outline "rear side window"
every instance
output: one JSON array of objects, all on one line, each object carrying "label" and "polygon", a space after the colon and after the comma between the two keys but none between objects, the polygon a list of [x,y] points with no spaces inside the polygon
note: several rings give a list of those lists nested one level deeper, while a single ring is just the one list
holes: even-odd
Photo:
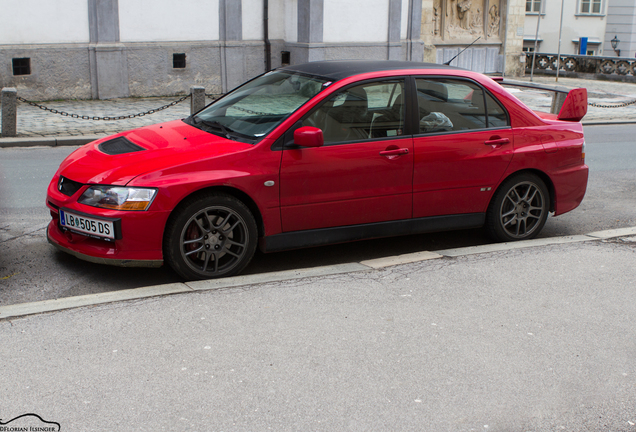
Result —
[{"label": "rear side window", "polygon": [[419,117],[419,133],[433,133],[481,129],[508,126],[508,118],[506,113],[496,101],[479,86],[469,81],[449,79],[430,79],[418,78],[416,82]]}]

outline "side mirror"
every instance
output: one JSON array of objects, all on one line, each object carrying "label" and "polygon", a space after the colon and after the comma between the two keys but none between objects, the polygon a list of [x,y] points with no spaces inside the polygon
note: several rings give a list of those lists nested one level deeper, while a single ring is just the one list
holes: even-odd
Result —
[{"label": "side mirror", "polygon": [[304,147],[321,147],[324,143],[323,131],[318,128],[309,126],[305,126],[298,129],[294,131],[294,144]]}]

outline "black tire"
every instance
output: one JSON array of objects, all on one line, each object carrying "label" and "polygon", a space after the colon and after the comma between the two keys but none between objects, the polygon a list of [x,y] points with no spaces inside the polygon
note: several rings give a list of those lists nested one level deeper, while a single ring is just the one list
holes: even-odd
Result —
[{"label": "black tire", "polygon": [[218,193],[210,193],[186,202],[172,214],[167,223],[164,238],[164,260],[180,275],[187,280],[196,280],[217,278],[235,275],[241,272],[251,261],[257,245],[257,229],[254,217],[246,205],[239,200],[229,195]]},{"label": "black tire", "polygon": [[530,239],[537,236],[546,222],[550,206],[550,197],[546,185],[537,175],[526,173],[514,176],[503,182],[494,195],[488,208],[486,216],[486,231],[494,240],[504,242]]}]

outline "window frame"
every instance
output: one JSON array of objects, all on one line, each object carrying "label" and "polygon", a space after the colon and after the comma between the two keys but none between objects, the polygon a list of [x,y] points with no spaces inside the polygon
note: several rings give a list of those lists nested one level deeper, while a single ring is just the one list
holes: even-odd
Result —
[{"label": "window frame", "polygon": [[[577,16],[603,16],[604,14],[603,9],[605,1],[601,0],[577,0]],[[589,8],[587,12],[582,11],[585,3]],[[596,5],[597,3],[599,11],[595,12],[593,11],[595,3]]]},{"label": "window frame", "polygon": [[[526,0],[526,8],[525,13],[528,14],[538,14],[542,13],[542,1],[540,0]],[[528,10],[528,6],[530,3],[530,9],[532,10]]]},{"label": "window frame", "polygon": [[328,94],[317,105],[313,107],[304,115],[295,122],[272,146],[272,150],[276,150],[297,149],[298,147],[293,142],[293,135],[296,130],[303,126],[303,122],[334,97],[352,88],[372,84],[380,84],[387,81],[398,81],[402,80],[404,84],[404,131],[402,135],[383,137],[361,139],[324,143],[323,147],[358,143],[363,142],[374,141],[397,140],[407,138],[412,138],[414,129],[411,123],[411,109],[414,89],[410,88],[413,84],[407,75],[398,75],[394,76],[387,76],[379,78],[373,78],[354,82],[336,90]]},{"label": "window frame", "polygon": [[[411,110],[411,120],[414,124],[413,135],[415,137],[432,136],[454,134],[477,132],[478,131],[493,130],[512,129],[510,114],[504,105],[484,86],[480,83],[469,78],[463,77],[443,75],[411,75],[413,94],[413,106]],[[495,126],[491,127],[470,129],[419,133],[419,103],[416,94],[417,88],[416,79],[443,79],[450,80],[465,81],[481,88],[484,99],[484,103],[486,118],[486,124],[489,125],[488,114],[488,109],[486,101],[486,95],[492,98],[495,103],[501,108],[506,117],[507,126]]]}]

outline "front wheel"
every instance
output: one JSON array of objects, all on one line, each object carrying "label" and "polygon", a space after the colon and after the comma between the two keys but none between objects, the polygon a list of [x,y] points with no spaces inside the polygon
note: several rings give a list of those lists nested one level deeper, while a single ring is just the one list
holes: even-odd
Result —
[{"label": "front wheel", "polygon": [[496,192],[488,208],[486,218],[486,230],[491,237],[498,241],[511,241],[532,239],[537,236],[546,222],[549,210],[549,194],[544,182],[536,175],[527,173],[515,176],[505,181]]},{"label": "front wheel", "polygon": [[188,202],[171,217],[167,225],[164,243],[164,258],[176,272],[187,280],[208,279],[236,275],[247,266],[254,254],[257,242],[257,227],[253,216],[247,206],[234,197],[223,194],[208,194]]}]

